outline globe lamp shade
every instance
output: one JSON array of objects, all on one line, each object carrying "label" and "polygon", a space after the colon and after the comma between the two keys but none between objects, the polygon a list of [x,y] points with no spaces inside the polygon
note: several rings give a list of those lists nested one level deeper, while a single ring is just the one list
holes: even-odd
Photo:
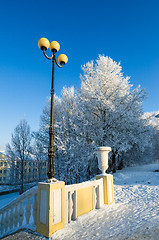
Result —
[{"label": "globe lamp shade", "polygon": [[54,50],[55,52],[59,51],[60,47],[60,44],[56,41],[52,41],[50,44],[50,49],[53,53]]},{"label": "globe lamp shade", "polygon": [[68,61],[68,57],[64,54],[60,54],[58,58],[59,63],[62,65],[66,64]]},{"label": "globe lamp shade", "polygon": [[43,51],[43,50],[47,50],[50,46],[50,44],[49,40],[45,38],[41,38],[40,40],[39,38],[38,44],[39,48]]}]

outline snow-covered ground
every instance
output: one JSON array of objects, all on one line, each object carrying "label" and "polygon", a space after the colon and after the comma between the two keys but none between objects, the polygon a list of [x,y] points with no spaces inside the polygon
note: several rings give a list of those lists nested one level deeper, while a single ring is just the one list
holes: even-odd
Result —
[{"label": "snow-covered ground", "polygon": [[19,186],[3,185],[0,185],[0,192],[2,192],[11,191],[19,188]]},{"label": "snow-covered ground", "polygon": [[75,221],[73,221],[65,226],[65,228],[53,234],[53,239],[77,240],[81,239],[90,240],[97,240],[112,239],[116,240],[125,239],[152,239],[159,240],[159,172],[154,172],[155,170],[159,170],[159,162],[155,164],[127,168],[117,172],[114,176],[114,183],[115,203],[109,206],[105,206],[98,210],[93,211],[80,217]]},{"label": "snow-covered ground", "polygon": [[[14,193],[3,194],[5,195],[0,195],[0,208],[1,208],[9,203],[19,196],[19,192],[12,192]],[[1,185],[0,188],[0,192],[11,191],[17,189],[19,189],[19,186],[2,185]],[[37,185],[36,181],[35,183],[32,183],[24,184],[24,189],[28,189],[32,187],[32,186],[36,186]]]},{"label": "snow-covered ground", "polygon": [[15,192],[13,193],[2,195],[0,197],[0,208],[1,208],[9,203],[19,196],[19,192]]},{"label": "snow-covered ground", "polygon": [[[123,240],[127,239],[132,240],[139,240],[143,239],[150,240],[150,239],[157,240],[159,239],[159,172],[155,172],[155,170],[159,170],[159,162],[156,163],[142,166],[126,168],[114,174],[114,182],[115,204],[108,206],[104,206],[100,209],[91,212],[80,217],[76,220],[66,225],[64,229],[58,231],[52,235],[52,239],[57,240],[82,240],[80,239],[89,240]],[[16,239],[48,239],[34,233],[24,232],[15,234]],[[11,236],[5,239],[15,239]]]}]

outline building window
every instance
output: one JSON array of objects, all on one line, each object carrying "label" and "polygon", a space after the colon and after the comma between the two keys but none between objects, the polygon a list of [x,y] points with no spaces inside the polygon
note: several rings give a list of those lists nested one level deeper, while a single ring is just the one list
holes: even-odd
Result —
[{"label": "building window", "polygon": [[7,172],[7,170],[4,170],[4,174],[8,173]]},{"label": "building window", "polygon": [[2,174],[2,170],[0,170],[0,174]]},{"label": "building window", "polygon": [[6,178],[7,177],[3,177],[3,182],[5,182]]}]

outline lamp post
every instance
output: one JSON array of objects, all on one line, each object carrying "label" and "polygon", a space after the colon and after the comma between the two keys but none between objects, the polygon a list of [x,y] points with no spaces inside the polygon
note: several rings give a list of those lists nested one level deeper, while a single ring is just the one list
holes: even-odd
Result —
[{"label": "lamp post", "polygon": [[[53,179],[54,182],[55,180],[54,181],[55,173],[55,164],[54,157],[55,159],[54,142],[54,127],[53,123],[54,103],[54,73],[55,63],[60,68],[61,68],[67,63],[68,59],[66,55],[64,54],[60,54],[58,58],[58,63],[57,61],[55,53],[60,50],[60,45],[58,42],[54,41],[53,41],[50,43],[48,39],[44,38],[42,38],[38,41],[38,45],[41,50],[42,50],[44,55],[47,59],[52,60],[52,75],[51,94],[51,100],[50,119],[49,138],[48,160],[48,174],[47,172],[48,178],[49,180]],[[52,53],[53,54],[49,57],[47,56],[45,52],[49,47]]]}]

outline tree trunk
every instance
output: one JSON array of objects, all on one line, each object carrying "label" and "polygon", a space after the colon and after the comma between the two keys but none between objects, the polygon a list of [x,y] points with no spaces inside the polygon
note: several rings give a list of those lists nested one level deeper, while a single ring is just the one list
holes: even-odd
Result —
[{"label": "tree trunk", "polygon": [[114,151],[112,151],[112,172],[115,173],[116,171],[116,155]]},{"label": "tree trunk", "polygon": [[20,193],[21,195],[24,191],[23,186],[23,177],[24,163],[24,159],[22,159],[21,164],[21,182],[20,189]]},{"label": "tree trunk", "polygon": [[87,180],[90,180],[91,174],[90,169],[90,165],[88,165],[87,172]]},{"label": "tree trunk", "polygon": [[119,165],[118,166],[118,170],[122,170],[124,168],[124,164],[122,159],[121,158]]}]

